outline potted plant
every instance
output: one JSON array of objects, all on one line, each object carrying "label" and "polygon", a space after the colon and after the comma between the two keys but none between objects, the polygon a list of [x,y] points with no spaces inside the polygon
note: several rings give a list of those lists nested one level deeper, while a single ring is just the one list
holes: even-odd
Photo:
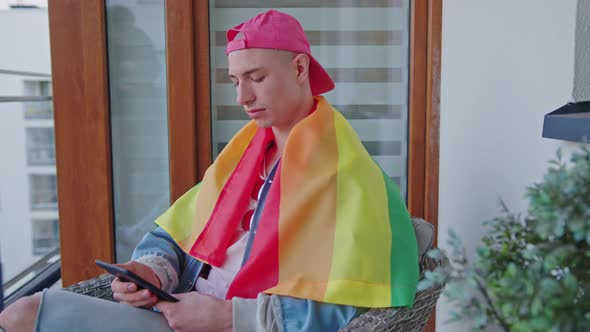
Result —
[{"label": "potted plant", "polygon": [[[449,240],[449,264],[425,275],[418,287],[423,290],[439,282],[447,282],[447,287],[443,293],[457,308],[451,315],[451,320],[463,320],[469,322],[473,331],[479,331],[491,326],[496,326],[505,331],[590,331],[590,150],[586,146],[579,152],[573,152],[570,163],[563,162],[561,150],[557,151],[557,159],[550,162],[550,167],[543,180],[527,189],[526,196],[529,202],[528,213],[524,218],[509,211],[502,201],[503,215],[486,223],[487,232],[476,252],[473,262],[468,261],[465,249],[457,235],[451,230]],[[437,249],[427,253],[434,258],[441,257],[441,252]]]}]

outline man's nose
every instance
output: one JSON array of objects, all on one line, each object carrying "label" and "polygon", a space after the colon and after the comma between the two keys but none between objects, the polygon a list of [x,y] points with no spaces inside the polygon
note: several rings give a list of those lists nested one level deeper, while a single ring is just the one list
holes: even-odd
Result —
[{"label": "man's nose", "polygon": [[255,96],[253,92],[246,82],[237,86],[237,101],[239,105],[245,106],[249,105],[255,100]]}]

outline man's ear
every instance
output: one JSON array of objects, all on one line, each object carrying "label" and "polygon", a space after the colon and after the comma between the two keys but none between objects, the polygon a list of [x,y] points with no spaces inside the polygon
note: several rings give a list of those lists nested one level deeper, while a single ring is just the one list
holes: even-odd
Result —
[{"label": "man's ear", "polygon": [[301,53],[302,54],[297,54],[293,59],[293,64],[294,64],[297,71],[297,80],[301,80],[308,79],[309,73],[309,66],[310,60],[308,55]]}]

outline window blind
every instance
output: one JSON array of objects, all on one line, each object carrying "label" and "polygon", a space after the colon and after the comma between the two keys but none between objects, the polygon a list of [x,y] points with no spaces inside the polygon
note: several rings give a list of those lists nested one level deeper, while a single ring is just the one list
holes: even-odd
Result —
[{"label": "window blind", "polygon": [[236,102],[236,93],[228,77],[227,58],[225,54],[226,30],[266,10],[275,9],[291,14],[301,22],[311,45],[312,54],[327,70],[336,84],[336,89],[323,95],[350,121],[359,135],[365,147],[390,177],[397,181],[405,198],[407,183],[407,162],[409,23],[410,7],[407,0],[375,0],[369,1],[339,0],[292,0],[286,1],[210,0],[210,33],[211,53],[213,154],[215,158],[232,136],[248,121],[248,117]]}]

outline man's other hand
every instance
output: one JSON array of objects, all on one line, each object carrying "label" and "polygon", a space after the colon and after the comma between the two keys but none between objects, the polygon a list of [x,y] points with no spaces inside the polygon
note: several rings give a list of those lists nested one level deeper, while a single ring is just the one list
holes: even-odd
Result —
[{"label": "man's other hand", "polygon": [[[127,304],[134,307],[139,307],[150,308],[159,301],[158,299],[153,293],[146,289],[140,289],[135,283],[123,281],[115,277],[111,285],[114,299],[121,303]],[[130,271],[159,288],[161,287],[160,281],[152,269],[146,265],[133,261],[122,264],[117,264],[115,265]]]},{"label": "man's other hand", "polygon": [[224,331],[232,331],[232,302],[227,300],[222,300],[193,291],[188,293],[174,294],[175,297],[179,299],[179,302],[173,303],[165,301],[158,302],[155,307],[163,313],[167,320],[170,327],[176,332]]}]

